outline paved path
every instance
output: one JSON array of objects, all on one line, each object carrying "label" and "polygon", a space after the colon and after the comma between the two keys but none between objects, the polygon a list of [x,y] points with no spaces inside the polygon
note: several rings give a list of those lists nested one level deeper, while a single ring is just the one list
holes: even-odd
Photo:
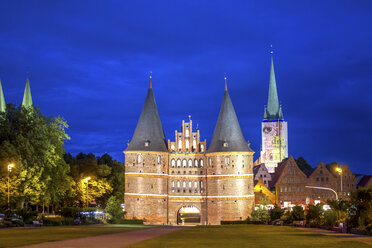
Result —
[{"label": "paved path", "polygon": [[176,231],[181,229],[185,227],[171,226],[166,226],[162,227],[152,228],[147,228],[136,231],[133,231],[121,233],[110,234],[95,236],[80,238],[68,240],[48,242],[44,243],[36,244],[28,246],[24,246],[24,248],[63,248],[103,248],[101,247],[110,248],[118,248],[122,247],[148,239],[152,238],[175,231]]},{"label": "paved path", "polygon": [[367,244],[372,245],[372,236],[368,236],[352,234],[348,233],[340,233],[332,231],[322,229],[314,228],[300,228],[296,227],[296,229],[318,233],[324,235],[336,237],[345,238],[355,241],[357,241],[362,242]]}]

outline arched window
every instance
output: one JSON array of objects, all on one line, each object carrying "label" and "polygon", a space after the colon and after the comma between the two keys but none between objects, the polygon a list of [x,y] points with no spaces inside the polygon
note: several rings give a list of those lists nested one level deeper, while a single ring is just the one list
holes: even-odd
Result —
[{"label": "arched window", "polygon": [[174,151],[175,149],[175,147],[173,143],[171,146],[171,150]]},{"label": "arched window", "polygon": [[183,159],[182,164],[185,169],[187,167],[187,163],[186,159]]},{"label": "arched window", "polygon": [[203,159],[200,159],[200,167],[203,167],[204,164]]},{"label": "arched window", "polygon": [[186,181],[183,181],[183,188],[186,188]]},{"label": "arched window", "polygon": [[184,142],[187,144],[185,144],[187,151],[189,148],[189,141],[188,139]]},{"label": "arched window", "polygon": [[195,152],[196,148],[196,140],[194,138],[193,143],[193,149]]},{"label": "arched window", "polygon": [[176,182],[172,181],[172,192],[176,191],[175,190],[175,183]]},{"label": "arched window", "polygon": [[201,145],[201,152],[204,152],[204,145]]},{"label": "arched window", "polygon": [[194,193],[197,193],[198,191],[198,182],[196,181],[194,181]]},{"label": "arched window", "polygon": [[198,160],[196,158],[194,161],[194,167],[197,168],[198,166]]},{"label": "arched window", "polygon": [[186,137],[189,137],[189,129],[186,129],[185,133]]},{"label": "arched window", "polygon": [[191,168],[192,166],[192,160],[190,158],[188,161],[188,167]]},{"label": "arched window", "polygon": [[179,158],[177,161],[177,167],[181,167],[181,160]]},{"label": "arched window", "polygon": [[178,144],[178,150],[180,151],[182,148],[182,141],[183,140],[179,139]]},{"label": "arched window", "polygon": [[193,192],[192,191],[192,183],[193,182],[189,181],[189,186],[188,184],[189,189],[189,193]]},{"label": "arched window", "polygon": [[212,159],[210,157],[209,159],[209,165],[213,164],[212,163]]},{"label": "arched window", "polygon": [[159,154],[157,157],[157,163],[160,164],[161,164],[161,156]]},{"label": "arched window", "polygon": [[142,155],[140,154],[138,154],[137,159],[137,163],[141,163],[142,161]]},{"label": "arched window", "polygon": [[174,167],[175,167],[176,162],[175,161],[173,158],[171,161],[171,166]]},{"label": "arched window", "polygon": [[177,181],[177,192],[180,192],[180,185],[181,187],[180,181]]},{"label": "arched window", "polygon": [[204,188],[203,181],[200,181],[200,193],[203,193],[204,192]]}]

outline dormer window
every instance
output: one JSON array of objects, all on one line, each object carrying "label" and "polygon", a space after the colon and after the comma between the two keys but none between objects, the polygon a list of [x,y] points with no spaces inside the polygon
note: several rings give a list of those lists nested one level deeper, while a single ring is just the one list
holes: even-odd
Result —
[{"label": "dormer window", "polygon": [[150,145],[150,141],[148,140],[146,141],[145,142],[145,147],[148,147]]},{"label": "dormer window", "polygon": [[226,141],[223,143],[223,147],[228,147],[228,143]]}]

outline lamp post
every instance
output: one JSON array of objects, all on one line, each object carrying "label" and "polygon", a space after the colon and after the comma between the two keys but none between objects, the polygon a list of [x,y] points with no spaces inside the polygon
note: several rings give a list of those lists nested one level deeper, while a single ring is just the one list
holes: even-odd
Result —
[{"label": "lamp post", "polygon": [[10,173],[12,169],[14,166],[13,164],[9,164],[8,167],[8,209],[10,209]]},{"label": "lamp post", "polygon": [[338,167],[337,166],[336,171],[340,174],[341,182],[341,189],[340,187],[341,191],[341,195],[342,195],[343,189],[342,174],[342,168]]},{"label": "lamp post", "polygon": [[88,207],[89,200],[88,199],[88,187],[89,183],[88,183],[91,178],[92,177],[87,177],[84,179],[86,183],[86,207]]}]

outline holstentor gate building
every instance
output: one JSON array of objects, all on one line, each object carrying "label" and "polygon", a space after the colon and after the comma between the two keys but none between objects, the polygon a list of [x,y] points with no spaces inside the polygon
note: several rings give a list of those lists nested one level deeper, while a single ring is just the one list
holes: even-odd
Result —
[{"label": "holstentor gate building", "polygon": [[176,225],[181,224],[219,224],[223,220],[244,220],[250,216],[254,203],[253,182],[253,152],[244,138],[225,82],[225,89],[222,104],[211,142],[207,150],[206,140],[202,141],[198,128],[194,128],[190,116],[188,122],[182,121],[182,130],[175,132],[175,141],[166,141],[156,105],[150,77],[150,84],[142,111],[134,134],[125,151],[125,194],[124,198],[126,214],[126,218],[135,219],[142,219],[147,223]]}]

